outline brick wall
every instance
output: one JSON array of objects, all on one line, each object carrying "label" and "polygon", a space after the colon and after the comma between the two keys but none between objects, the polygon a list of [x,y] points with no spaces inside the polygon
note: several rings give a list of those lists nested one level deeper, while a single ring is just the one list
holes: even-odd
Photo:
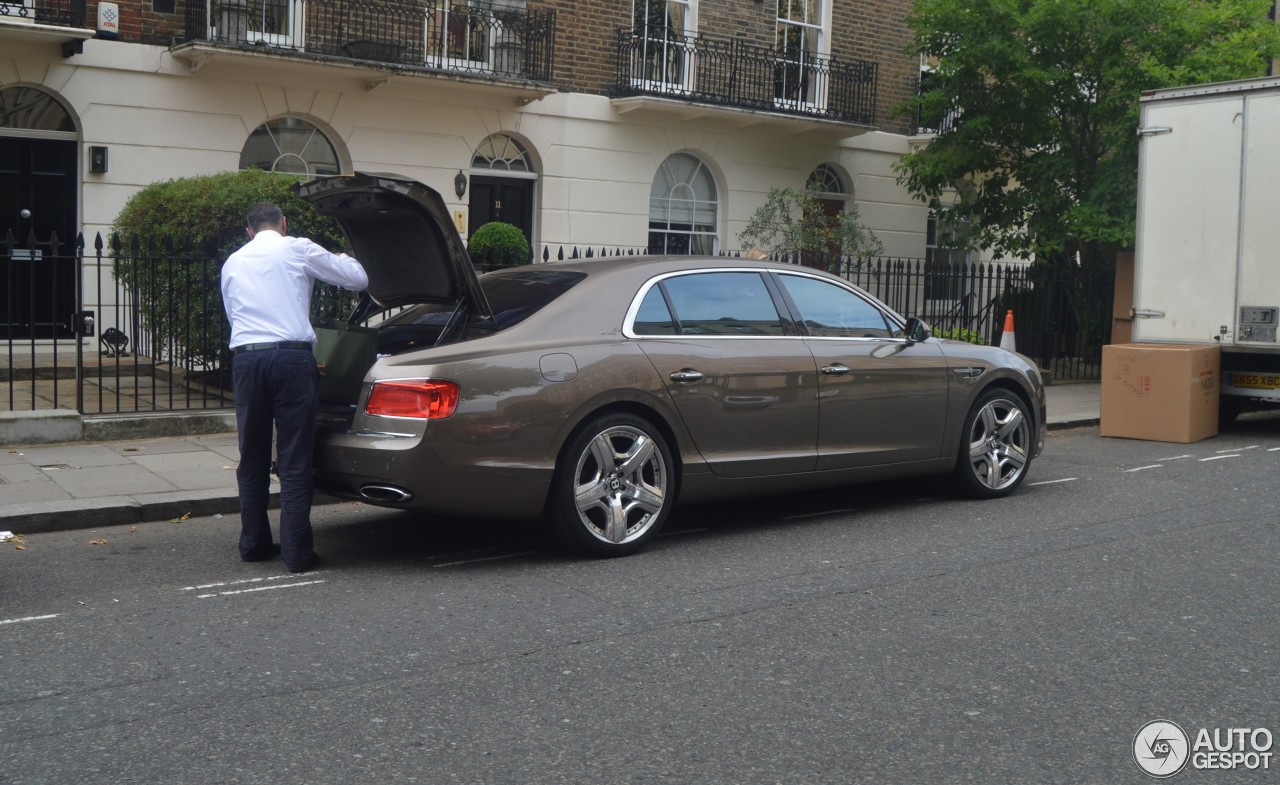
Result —
[{"label": "brick wall", "polygon": [[[911,96],[918,72],[918,58],[905,53],[912,37],[905,19],[911,8],[911,0],[833,0],[830,54],[841,60],[866,60],[878,63],[879,74],[876,124],[884,130],[908,132],[910,120],[891,118],[891,109]],[[557,11],[555,82],[573,91],[605,95],[616,78],[616,28],[631,26],[632,0],[597,0],[593,2],[574,2],[567,0],[529,0],[529,7]],[[721,39],[737,38],[753,45],[773,47],[776,24],[776,0],[700,0],[698,7],[698,34]]]},{"label": "brick wall", "polygon": [[[918,74],[918,59],[906,53],[911,34],[905,19],[911,8],[911,0],[832,0],[831,54],[840,60],[869,60],[877,63],[879,70],[876,125],[885,130],[908,132],[910,120],[891,118],[891,109],[911,97]],[[554,81],[572,91],[606,95],[616,78],[616,29],[631,27],[633,0],[527,0],[529,10],[556,11]],[[700,0],[698,7],[698,34],[721,39],[736,38],[758,46],[773,47],[776,22],[776,0]],[[167,45],[184,33],[186,3],[203,3],[207,0],[119,0],[121,39]],[[96,26],[97,0],[88,0],[86,26]],[[166,2],[172,2],[173,13],[164,12]]]}]

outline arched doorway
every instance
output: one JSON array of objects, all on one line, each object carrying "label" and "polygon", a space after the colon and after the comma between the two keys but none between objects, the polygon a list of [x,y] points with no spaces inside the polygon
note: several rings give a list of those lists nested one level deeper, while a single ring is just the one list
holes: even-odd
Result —
[{"label": "arched doorway", "polygon": [[[0,330],[9,338],[49,338],[70,336],[70,321],[76,304],[74,246],[78,224],[78,132],[71,114],[52,94],[31,86],[0,87],[0,290]],[[11,253],[3,245],[10,234],[15,241]]]},{"label": "arched doorway", "polygon": [[537,173],[528,151],[515,139],[504,134],[494,134],[484,140],[474,151],[471,169],[468,226],[468,238],[483,224],[493,221],[508,223],[519,228],[534,248],[534,198]]}]

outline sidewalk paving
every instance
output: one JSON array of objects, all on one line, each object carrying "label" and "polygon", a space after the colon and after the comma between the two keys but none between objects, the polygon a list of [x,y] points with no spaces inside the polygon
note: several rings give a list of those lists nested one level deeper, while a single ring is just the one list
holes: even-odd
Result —
[{"label": "sidewalk paving", "polygon": [[[236,514],[239,508],[235,471],[239,456],[236,434],[223,434],[90,442],[86,441],[0,447],[0,530],[23,534],[90,528],[221,514]],[[1100,410],[1100,384],[1094,383],[1050,385],[1047,389],[1049,429],[1097,424]],[[334,498],[317,493],[316,504],[336,502]],[[272,505],[278,504],[278,483],[272,482]]]}]

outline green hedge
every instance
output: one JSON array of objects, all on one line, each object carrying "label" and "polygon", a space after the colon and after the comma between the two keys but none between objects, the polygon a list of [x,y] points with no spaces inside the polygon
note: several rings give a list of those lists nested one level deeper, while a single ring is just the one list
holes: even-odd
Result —
[{"label": "green hedge", "polygon": [[227,256],[247,241],[244,218],[250,206],[262,200],[278,203],[288,218],[289,234],[308,237],[330,249],[339,250],[345,242],[338,224],[316,213],[310,204],[298,198],[290,188],[301,178],[253,169],[156,182],[133,194],[113,223],[113,272],[133,292],[144,328],[151,334],[155,358],[185,363],[190,367],[217,368],[223,361],[229,329],[224,315],[220,291],[220,269]]},{"label": "green hedge", "polygon": [[468,240],[468,251],[474,263],[485,265],[516,265],[530,262],[530,245],[523,232],[516,226],[502,222],[488,222],[479,227]]},{"label": "green hedge", "polygon": [[933,336],[942,339],[956,340],[979,345],[986,345],[987,341],[976,331],[966,328],[945,328],[933,331]]}]

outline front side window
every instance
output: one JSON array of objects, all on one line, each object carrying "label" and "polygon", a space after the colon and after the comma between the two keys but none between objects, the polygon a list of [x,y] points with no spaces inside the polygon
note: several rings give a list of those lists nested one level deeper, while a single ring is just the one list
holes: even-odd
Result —
[{"label": "front side window", "polygon": [[338,154],[333,144],[318,127],[300,118],[284,117],[269,121],[260,126],[252,133],[241,150],[240,169],[257,168],[270,171],[310,175],[333,175],[341,172]]},{"label": "front side window", "polygon": [[821,0],[777,0],[777,20],[775,44],[778,60],[775,70],[775,100],[782,106],[788,108],[808,108],[818,103],[821,75],[818,58],[825,47]]},{"label": "front side window", "polygon": [[811,335],[821,337],[892,338],[893,330],[882,311],[871,303],[849,290],[830,282],[804,276],[782,275],[781,280],[796,306],[803,322]]},{"label": "front side window", "polygon": [[652,184],[650,201],[649,252],[656,254],[685,254],[710,255],[716,253],[718,204],[716,185],[711,173],[702,161],[690,154],[678,153],[671,156],[660,166]]},{"label": "front side window", "polygon": [[687,37],[691,32],[691,0],[634,0],[632,33],[634,41],[632,72],[643,83],[652,87],[666,87],[673,86],[687,88]]}]

